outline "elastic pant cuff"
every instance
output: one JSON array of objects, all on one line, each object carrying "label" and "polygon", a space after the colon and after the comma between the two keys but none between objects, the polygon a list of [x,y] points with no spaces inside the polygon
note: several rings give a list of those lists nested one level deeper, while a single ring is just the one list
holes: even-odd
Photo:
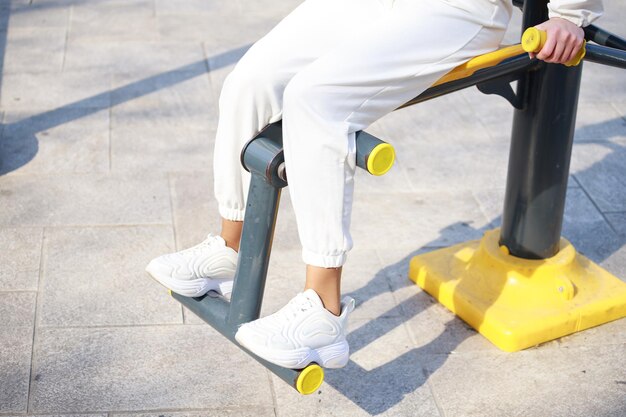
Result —
[{"label": "elastic pant cuff", "polygon": [[305,264],[319,267],[328,268],[337,268],[342,266],[346,262],[347,256],[346,252],[341,253],[337,255],[322,255],[303,249],[302,252],[302,258]]},{"label": "elastic pant cuff", "polygon": [[221,217],[227,220],[234,221],[243,221],[245,212],[244,210],[219,205],[218,208],[219,213]]}]

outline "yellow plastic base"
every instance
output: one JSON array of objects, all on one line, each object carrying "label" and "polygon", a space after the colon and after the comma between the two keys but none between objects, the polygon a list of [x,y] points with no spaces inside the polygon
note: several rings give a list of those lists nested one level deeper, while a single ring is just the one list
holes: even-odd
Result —
[{"label": "yellow plastic base", "polygon": [[626,317],[626,284],[591,261],[578,254],[568,241],[561,239],[559,254],[544,260],[528,260],[510,256],[506,248],[498,245],[500,233],[497,229],[486,233],[482,239],[461,244],[414,257],[410,262],[409,277],[445,306],[460,317],[502,350],[511,352],[523,349],[620,318]]},{"label": "yellow plastic base", "polygon": [[316,364],[312,364],[303,369],[299,374],[296,381],[296,388],[298,392],[304,395],[308,395],[314,393],[321,385],[323,381],[324,377],[324,373],[323,368]]}]

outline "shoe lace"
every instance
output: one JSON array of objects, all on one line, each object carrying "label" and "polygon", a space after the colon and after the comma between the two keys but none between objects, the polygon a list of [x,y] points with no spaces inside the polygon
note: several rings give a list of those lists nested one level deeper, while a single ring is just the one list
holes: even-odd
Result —
[{"label": "shoe lace", "polygon": [[285,317],[289,318],[293,318],[299,314],[308,310],[314,306],[313,302],[308,298],[301,293],[295,297],[286,305],[280,310],[281,314]]},{"label": "shoe lace", "polygon": [[207,248],[209,248],[217,242],[216,236],[212,234],[209,234],[205,240],[198,244],[194,246],[184,250],[180,252],[186,254],[191,253],[195,253],[203,250]]}]

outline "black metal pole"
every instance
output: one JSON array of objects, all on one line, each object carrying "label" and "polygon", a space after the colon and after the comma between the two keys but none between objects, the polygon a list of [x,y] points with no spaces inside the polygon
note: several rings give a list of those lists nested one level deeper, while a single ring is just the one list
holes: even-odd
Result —
[{"label": "black metal pole", "polygon": [[[571,67],[555,64],[545,64],[535,71],[531,71],[519,81],[517,95],[523,99],[523,108],[514,113],[506,192],[503,212],[500,244],[506,246],[513,256],[530,259],[543,259],[555,255],[559,249],[576,113],[582,66]],[[546,0],[526,0],[524,7],[523,30],[548,19]]]}]

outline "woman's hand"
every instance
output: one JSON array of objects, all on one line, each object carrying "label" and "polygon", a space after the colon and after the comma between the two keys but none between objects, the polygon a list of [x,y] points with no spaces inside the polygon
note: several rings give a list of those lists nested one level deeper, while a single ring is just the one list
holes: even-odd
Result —
[{"label": "woman's hand", "polygon": [[559,18],[552,18],[536,26],[536,28],[547,32],[547,41],[541,50],[537,54],[531,53],[529,54],[531,58],[535,57],[549,63],[559,63],[563,64],[574,58],[581,47],[584,39],[584,30],[573,23],[565,19]]}]

